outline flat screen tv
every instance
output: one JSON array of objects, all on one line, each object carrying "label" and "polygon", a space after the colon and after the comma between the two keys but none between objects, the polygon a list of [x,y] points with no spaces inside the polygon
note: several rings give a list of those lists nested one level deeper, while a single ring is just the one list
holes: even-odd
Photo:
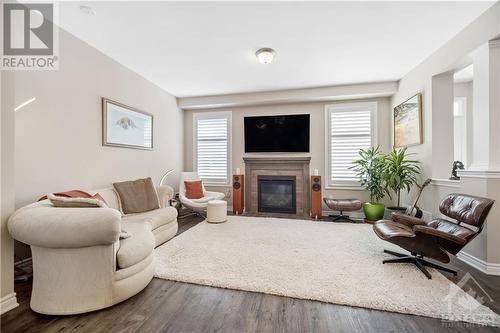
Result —
[{"label": "flat screen tv", "polygon": [[310,114],[300,114],[298,115],[262,116],[254,117],[244,117],[245,153],[266,152],[310,152]]}]

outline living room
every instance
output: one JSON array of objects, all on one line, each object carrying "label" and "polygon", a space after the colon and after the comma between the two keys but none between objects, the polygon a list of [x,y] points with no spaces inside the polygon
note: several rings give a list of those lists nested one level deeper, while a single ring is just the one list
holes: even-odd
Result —
[{"label": "living room", "polygon": [[167,332],[293,332],[370,331],[495,332],[500,326],[500,209],[500,156],[497,124],[500,117],[500,7],[499,1],[423,2],[139,2],[2,2],[1,141],[1,332]]}]

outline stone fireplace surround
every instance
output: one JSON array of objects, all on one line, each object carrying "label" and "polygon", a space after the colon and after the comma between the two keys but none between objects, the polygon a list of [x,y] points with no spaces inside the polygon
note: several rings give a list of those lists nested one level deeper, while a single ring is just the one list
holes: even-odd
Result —
[{"label": "stone fireplace surround", "polygon": [[[281,216],[286,215],[291,216],[308,217],[310,209],[310,157],[243,157],[245,164],[245,204],[246,214],[250,215]],[[296,182],[296,214],[268,213],[262,213],[258,212],[258,176],[295,176]]]}]

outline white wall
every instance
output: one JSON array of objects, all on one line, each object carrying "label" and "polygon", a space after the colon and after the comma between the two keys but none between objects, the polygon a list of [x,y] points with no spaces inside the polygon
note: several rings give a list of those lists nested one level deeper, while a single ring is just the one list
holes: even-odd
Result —
[{"label": "white wall", "polygon": [[[433,177],[432,166],[433,157],[441,155],[442,151],[433,151],[432,147],[433,141],[437,143],[439,139],[432,136],[433,118],[433,96],[432,92],[433,76],[453,72],[457,69],[469,65],[472,59],[472,54],[475,50],[500,34],[500,4],[496,4],[488,10],[451,40],[407,74],[399,82],[398,92],[391,97],[391,104],[392,108],[419,92],[423,94],[423,129],[424,141],[422,145],[409,147],[408,151],[415,154],[423,162],[424,170],[424,177]],[[451,125],[445,124],[435,124],[443,129],[442,136],[449,135],[448,130],[451,130]],[[476,73],[476,64],[474,68]]]},{"label": "white wall", "polygon": [[471,156],[473,148],[472,140],[473,134],[472,128],[473,102],[473,81],[467,81],[469,82],[454,83],[454,98],[461,97],[466,98],[466,114],[464,115],[466,119],[466,137],[467,141],[466,148],[466,169],[470,164]]},{"label": "white wall", "polygon": [[[378,140],[384,153],[389,150],[391,143],[389,98],[385,97],[366,100],[324,102],[289,104],[281,104],[269,106],[260,106],[238,107],[230,109],[216,109],[192,111],[185,111],[184,116],[184,144],[184,164],[187,171],[193,170],[193,113],[198,112],[232,110],[232,163],[233,173],[236,168],[241,168],[242,172],[245,168],[243,156],[311,156],[310,170],[318,169],[323,181],[323,188],[325,183],[325,104],[358,102],[363,101],[376,101],[378,105]],[[244,116],[273,115],[281,115],[283,114],[310,114],[310,122],[311,126],[310,131],[310,153],[286,154],[251,153],[247,154],[244,151]],[[357,190],[323,189],[323,196],[331,195],[336,198],[359,198],[366,201],[370,200],[367,191]]]},{"label": "white wall", "polygon": [[486,42],[474,51],[472,56],[474,65],[474,84],[473,88],[474,102],[474,109],[472,126],[473,128],[473,147],[469,169],[481,170],[488,167],[489,161],[489,148],[490,144],[489,140],[490,128],[489,93],[489,45]]},{"label": "white wall", "polygon": [[[15,130],[16,208],[34,201],[41,196],[53,191],[62,191],[72,189],[90,189],[110,186],[111,182],[151,176],[156,183],[167,169],[174,168],[177,172],[169,179],[175,185],[183,163],[182,142],[183,138],[182,111],[178,109],[175,97],[73,36],[60,30],[60,68],[56,71],[21,71],[16,74],[16,105],[36,96],[36,101],[16,112],[16,125]],[[154,114],[154,150],[151,151],[101,146],[101,97],[106,97],[150,113]]]},{"label": "white wall", "polygon": [[[475,150],[471,153],[476,161],[488,163],[487,159],[483,162],[484,152],[476,148],[481,147],[489,147],[491,127],[498,125],[488,117],[492,112],[488,92],[491,87],[491,57],[492,53],[487,44],[500,35],[500,3],[497,3],[488,10],[451,40],[407,74],[400,80],[398,92],[391,97],[391,107],[394,107],[416,93],[421,92],[423,96],[424,143],[407,149],[423,162],[424,169],[423,178],[448,178],[451,167],[450,153],[453,149],[453,130],[452,115],[448,114],[452,109],[452,105],[447,105],[445,101],[450,99],[450,90],[453,83],[450,79],[450,74],[474,62],[474,100],[473,139]],[[422,197],[420,204],[423,209],[439,215],[438,205],[443,196],[451,192],[459,192],[488,197],[496,199],[497,203],[491,211],[487,229],[466,248],[465,252],[485,262],[500,263],[500,250],[491,245],[500,241],[498,234],[500,213],[497,197],[498,193],[492,190],[496,181],[491,178],[489,171],[464,176],[459,185],[444,181],[437,181]],[[482,124],[476,121],[476,115],[483,110],[487,116]],[[488,169],[488,165],[481,165],[478,167]],[[487,96],[486,100],[479,96]],[[479,75],[483,70],[485,75]]]},{"label": "white wall", "polygon": [[15,77],[14,72],[1,72],[1,94],[0,135],[1,162],[0,173],[0,214],[1,272],[0,314],[18,305],[14,294],[14,260],[13,241],[8,232],[7,227],[7,219],[14,209],[14,113],[14,83]]}]

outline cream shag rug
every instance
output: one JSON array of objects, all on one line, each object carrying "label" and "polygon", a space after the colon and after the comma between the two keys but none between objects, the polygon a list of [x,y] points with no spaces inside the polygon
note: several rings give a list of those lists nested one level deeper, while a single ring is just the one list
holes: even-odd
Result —
[{"label": "cream shag rug", "polygon": [[429,281],[415,266],[408,264],[382,264],[383,259],[393,257],[382,252],[384,248],[402,251],[396,247],[377,238],[370,225],[362,224],[327,223],[284,219],[229,216],[228,222],[220,224],[201,223],[156,249],[156,277],[204,285],[265,293],[353,306],[439,318],[445,317],[456,320],[499,326],[500,317],[488,308],[483,306],[436,270],[430,269],[433,279]]}]

